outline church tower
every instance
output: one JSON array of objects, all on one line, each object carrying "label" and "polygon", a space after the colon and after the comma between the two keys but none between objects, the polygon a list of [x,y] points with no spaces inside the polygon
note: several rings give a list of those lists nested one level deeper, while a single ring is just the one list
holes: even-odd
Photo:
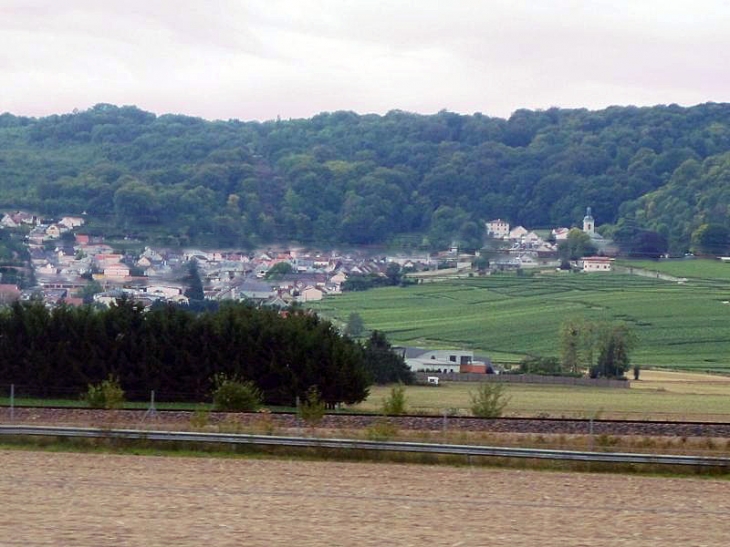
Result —
[{"label": "church tower", "polygon": [[583,220],[583,231],[590,236],[593,236],[595,233],[595,226],[594,219],[591,213],[591,207],[587,207],[586,214]]}]

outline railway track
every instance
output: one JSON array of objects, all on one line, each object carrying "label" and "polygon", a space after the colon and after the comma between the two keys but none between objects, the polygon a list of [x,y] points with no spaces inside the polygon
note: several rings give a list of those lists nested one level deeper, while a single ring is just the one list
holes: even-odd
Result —
[{"label": "railway track", "polygon": [[[407,415],[387,418],[399,429],[430,431],[452,430],[457,431],[476,431],[510,433],[589,435],[620,435],[730,438],[730,422],[586,419],[570,418],[525,418],[509,417],[488,419],[460,416]],[[144,410],[101,410],[84,408],[52,407],[18,407],[11,409],[3,406],[0,410],[0,423],[9,424],[80,425],[115,424],[179,428],[191,423],[195,415],[193,411],[161,410],[151,412]],[[297,428],[303,425],[294,413],[233,413],[211,412],[204,417],[211,425],[225,422],[251,426],[268,419],[275,428]],[[343,430],[367,428],[383,420],[382,416],[370,414],[327,414],[318,427]]]}]

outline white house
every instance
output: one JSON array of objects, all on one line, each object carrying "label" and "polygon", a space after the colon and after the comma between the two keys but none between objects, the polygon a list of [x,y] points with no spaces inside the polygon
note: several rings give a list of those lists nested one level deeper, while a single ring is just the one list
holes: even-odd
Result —
[{"label": "white house", "polygon": [[157,285],[151,285],[145,288],[145,292],[150,295],[159,297],[163,297],[167,299],[177,296],[182,294],[182,290],[180,287]]},{"label": "white house", "polygon": [[56,239],[60,237],[62,232],[61,228],[57,225],[56,224],[52,224],[46,228],[45,233],[48,237],[55,239]]},{"label": "white house", "polygon": [[556,241],[560,241],[567,240],[568,235],[570,231],[570,229],[565,227],[560,227],[552,230],[552,233]]},{"label": "white house", "polygon": [[528,234],[528,230],[522,226],[518,226],[509,231],[508,238],[511,240],[520,240]]},{"label": "white house", "polygon": [[53,275],[57,274],[58,270],[57,267],[49,263],[47,263],[42,266],[38,268],[37,268],[36,272],[40,274],[47,275]]},{"label": "white house", "polygon": [[516,258],[516,259],[522,267],[530,267],[538,265],[537,260],[533,257],[526,253],[524,253]]},{"label": "white house", "polygon": [[5,214],[0,222],[0,225],[6,227],[10,228],[14,228],[18,227],[19,223],[14,220],[10,214]]},{"label": "white house", "polygon": [[542,238],[533,231],[530,231],[525,235],[523,239],[524,243],[533,244],[538,244],[543,242]]},{"label": "white house", "polygon": [[120,279],[128,277],[130,275],[130,271],[129,267],[123,264],[119,263],[110,265],[104,268],[104,276],[108,278]]},{"label": "white house", "polygon": [[315,287],[311,286],[307,286],[300,294],[298,300],[302,302],[317,301],[322,300],[324,293],[323,291]]},{"label": "white house", "polygon": [[64,217],[57,223],[69,229],[72,229],[78,227],[83,226],[85,222],[83,218],[79,217]]},{"label": "white house", "polygon": [[173,303],[180,304],[188,304],[189,300],[187,296],[181,295],[177,295],[170,297],[168,300]]},{"label": "white house", "polygon": [[595,256],[591,257],[584,257],[582,260],[582,270],[585,272],[606,272],[612,270],[612,263],[615,259],[599,256]]},{"label": "white house", "polygon": [[329,278],[329,283],[337,285],[341,285],[343,283],[347,280],[347,276],[346,274],[342,272],[338,272]]},{"label": "white house", "polygon": [[510,231],[509,223],[501,219],[497,219],[490,221],[486,222],[486,227],[487,235],[496,238],[504,238],[508,236]]}]

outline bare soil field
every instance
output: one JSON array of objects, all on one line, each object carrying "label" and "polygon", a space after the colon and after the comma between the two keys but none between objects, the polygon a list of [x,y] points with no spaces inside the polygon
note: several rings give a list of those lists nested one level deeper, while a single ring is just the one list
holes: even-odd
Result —
[{"label": "bare soil field", "polygon": [[609,546],[726,545],[730,536],[730,482],[719,480],[526,471],[463,467],[244,459],[166,457],[14,451],[0,451],[0,544],[10,546],[120,547],[125,546],[389,546]]}]

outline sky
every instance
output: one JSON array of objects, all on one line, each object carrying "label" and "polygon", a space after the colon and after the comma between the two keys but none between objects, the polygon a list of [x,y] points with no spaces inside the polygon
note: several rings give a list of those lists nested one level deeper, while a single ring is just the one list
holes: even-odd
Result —
[{"label": "sky", "polygon": [[324,111],[347,110],[382,114],[395,109],[428,114],[444,110],[507,117],[517,109],[578,108],[600,109],[612,105],[692,104],[730,101],[730,0],[713,0],[169,0],[0,0],[0,111],[35,117],[86,109],[98,103],[133,105],[158,114],[179,113],[211,119],[257,120],[307,118]]}]

